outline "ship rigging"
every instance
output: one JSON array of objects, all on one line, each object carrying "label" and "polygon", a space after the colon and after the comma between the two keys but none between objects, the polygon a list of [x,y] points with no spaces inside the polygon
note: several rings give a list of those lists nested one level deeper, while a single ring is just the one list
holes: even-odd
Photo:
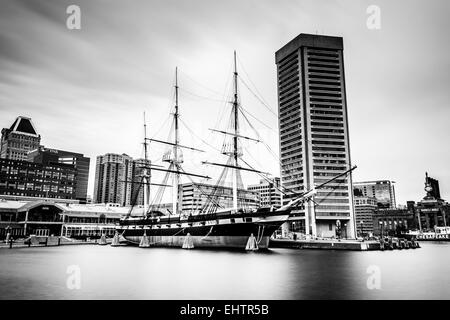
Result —
[{"label": "ship rigging", "polygon": [[[210,129],[213,133],[224,134],[221,153],[228,157],[225,163],[202,161],[204,165],[219,167],[223,169],[212,191],[204,191],[202,185],[194,182],[192,178],[212,179],[209,176],[185,171],[183,167],[183,156],[182,149],[197,152],[205,152],[197,148],[180,144],[179,122],[178,67],[175,71],[175,102],[172,117],[172,129],[168,141],[147,137],[146,124],[144,124],[144,149],[145,157],[140,184],[144,193],[144,208],[142,216],[133,216],[131,208],[128,215],[121,220],[118,230],[128,241],[145,247],[152,246],[173,246],[186,248],[201,247],[227,247],[255,249],[268,247],[270,237],[289,217],[292,210],[308,201],[312,201],[316,191],[339,177],[350,173],[355,167],[306,192],[300,193],[293,192],[295,198],[281,208],[261,207],[250,209],[245,207],[245,201],[239,201],[239,192],[244,189],[241,171],[257,173],[270,181],[269,174],[253,168],[243,157],[242,139],[260,143],[260,139],[258,133],[256,138],[248,137],[240,132],[239,119],[240,113],[245,120],[249,121],[240,105],[238,89],[238,75],[236,59],[236,52],[234,52],[233,91],[231,114],[227,130]],[[207,199],[199,211],[194,214],[184,215],[180,207],[179,188],[181,176],[188,177],[194,185]],[[167,168],[149,163],[147,154],[149,141],[170,147],[162,156],[162,161],[169,164]],[[217,192],[230,174],[232,181],[232,206],[227,208],[217,200]],[[164,192],[169,186],[172,190],[172,210],[165,216],[159,209]],[[161,184],[154,184],[150,182],[152,170],[166,172]],[[150,185],[158,185],[159,188],[150,206]],[[167,183],[172,175],[172,185]],[[279,188],[285,194],[290,191]]]}]

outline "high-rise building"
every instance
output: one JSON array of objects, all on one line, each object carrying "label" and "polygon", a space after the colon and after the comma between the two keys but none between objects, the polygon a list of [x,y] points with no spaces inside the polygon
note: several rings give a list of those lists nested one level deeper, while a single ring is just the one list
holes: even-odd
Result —
[{"label": "high-rise building", "polygon": [[123,206],[134,205],[143,205],[143,188],[140,183],[142,178],[140,177],[142,164],[146,161],[141,159],[134,160],[129,156],[125,154],[108,154],[97,157],[95,179],[93,203],[116,203]]},{"label": "high-rise building", "polygon": [[66,151],[46,148],[43,146],[42,146],[28,153],[28,161],[46,165],[63,164],[73,165],[76,171],[76,183],[75,198],[85,204],[87,200],[87,193],[90,162],[90,158],[86,157],[82,154]]},{"label": "high-rise building", "polygon": [[120,155],[118,154],[107,154],[102,156],[97,156],[94,190],[94,203],[117,203],[121,205],[125,205],[131,203],[131,184],[127,184],[126,181],[129,180],[132,174],[132,158],[125,154]]},{"label": "high-rise building", "polygon": [[39,147],[41,137],[37,132],[30,118],[18,116],[10,128],[3,128],[0,146],[0,158],[15,160],[22,160],[26,161],[27,159],[28,152]]},{"label": "high-rise building", "polygon": [[395,190],[393,181],[385,180],[377,180],[375,181],[354,182],[353,185],[356,193],[366,197],[372,197],[377,199],[377,206],[380,208],[384,208],[395,209],[396,207]]},{"label": "high-rise building", "polygon": [[[305,34],[301,34],[276,52],[275,56],[278,78],[278,98],[281,166],[281,178],[283,189],[290,193],[283,195],[283,201],[287,202],[301,193],[310,190],[324,182],[351,169],[343,52],[343,39],[338,37]],[[301,209],[294,211],[290,219],[294,231],[301,231],[313,236],[333,237],[339,233],[351,238],[355,237],[355,224],[351,175],[344,175],[317,191],[314,202],[308,201]],[[293,226],[301,226],[302,230],[296,230]]]},{"label": "high-rise building", "polygon": [[357,231],[358,236],[365,236],[369,234],[374,232],[373,220],[373,216],[377,209],[377,202],[376,198],[370,197],[359,196],[355,196],[354,199],[355,215]]},{"label": "high-rise building", "polygon": [[259,202],[259,206],[264,207],[272,207],[277,208],[281,207],[282,203],[282,194],[280,190],[280,178],[276,178],[271,182],[261,179],[259,184],[249,185],[247,189],[258,193]]}]

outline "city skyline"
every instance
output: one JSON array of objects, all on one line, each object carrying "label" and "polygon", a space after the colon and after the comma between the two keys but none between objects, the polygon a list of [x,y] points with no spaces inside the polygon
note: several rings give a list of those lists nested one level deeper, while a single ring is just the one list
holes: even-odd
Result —
[{"label": "city skyline", "polygon": [[[396,181],[397,202],[404,205],[407,200],[419,201],[424,195],[423,186],[425,170],[441,183],[442,199],[450,199],[450,174],[448,169],[449,151],[440,148],[449,131],[447,127],[449,94],[445,89],[449,83],[449,61],[446,55],[449,44],[436,31],[449,29],[443,7],[449,8],[445,1],[431,8],[422,1],[398,1],[394,4],[378,0],[381,11],[381,30],[369,30],[366,26],[368,1],[351,4],[333,0],[323,6],[307,1],[279,3],[279,11],[271,12],[268,1],[239,3],[239,10],[233,10],[233,3],[196,1],[194,6],[177,3],[178,11],[174,11],[174,3],[141,2],[137,7],[120,6],[119,2],[111,2],[107,5],[78,1],[82,14],[82,30],[68,30],[65,24],[67,17],[65,10],[71,2],[5,1],[0,14],[0,92],[1,126],[7,128],[18,115],[31,116],[45,147],[81,152],[92,159],[88,194],[93,195],[96,156],[107,153],[125,153],[135,158],[142,157],[142,112],[147,111],[149,136],[154,136],[170,110],[175,65],[180,68],[180,111],[185,122],[201,136],[209,131],[204,119],[215,123],[224,104],[219,94],[224,92],[226,80],[231,76],[232,50],[237,49],[242,77],[248,75],[273,112],[277,113],[275,51],[299,33],[317,33],[344,37],[350,139],[352,163],[359,167],[354,173],[354,181],[386,179]],[[263,122],[277,131],[277,118],[241,87],[243,105],[253,114],[258,113]],[[267,143],[278,153],[278,136],[256,123],[268,139]],[[267,159],[260,168],[279,176],[279,167],[276,161]],[[182,140],[190,144],[195,141],[186,130]],[[263,149],[255,151],[255,158],[264,159]],[[237,21],[246,17],[245,23],[230,24],[231,16]],[[422,16],[412,24],[407,17]],[[344,18],[352,20],[344,26],[340,23]],[[204,13],[195,9],[204,5]],[[258,182],[259,177],[245,184]],[[200,112],[205,116],[197,119]],[[198,98],[194,93],[207,98]]]}]

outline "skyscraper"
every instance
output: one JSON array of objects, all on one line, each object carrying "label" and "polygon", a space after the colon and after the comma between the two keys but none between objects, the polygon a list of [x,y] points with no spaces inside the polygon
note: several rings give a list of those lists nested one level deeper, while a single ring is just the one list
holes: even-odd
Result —
[{"label": "skyscraper", "polygon": [[[300,34],[275,53],[278,78],[278,94],[281,172],[282,187],[290,192],[283,197],[283,201],[287,202],[302,193],[350,169],[351,165],[349,141],[343,53],[343,38],[319,35]],[[337,235],[337,231],[347,237],[355,237],[355,225],[351,176],[347,175],[339,178],[318,191],[313,202],[307,202],[304,207],[294,212],[291,218],[291,227],[301,225],[304,232],[311,235],[329,237]]]},{"label": "skyscraper", "polygon": [[131,184],[127,184],[125,181],[129,180],[132,174],[132,158],[125,154],[120,155],[118,154],[106,154],[98,157],[97,156],[94,191],[94,203],[117,203],[121,205],[125,205],[131,203]]},{"label": "skyscraper", "polygon": [[30,118],[18,116],[10,128],[6,128],[2,129],[2,134],[0,146],[0,158],[15,160],[22,160],[26,161],[28,152],[39,147],[41,137],[37,132]]},{"label": "skyscraper", "polygon": [[117,203],[123,206],[134,204],[139,205],[143,205],[143,189],[140,185],[141,166],[146,162],[142,159],[133,160],[130,156],[124,154],[108,154],[97,157],[95,179],[93,203]]}]

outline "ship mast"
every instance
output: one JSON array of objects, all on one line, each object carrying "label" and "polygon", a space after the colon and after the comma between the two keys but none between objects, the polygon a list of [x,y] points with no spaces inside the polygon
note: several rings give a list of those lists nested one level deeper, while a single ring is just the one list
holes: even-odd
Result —
[{"label": "ship mast", "polygon": [[214,132],[223,134],[233,136],[231,148],[228,143],[224,143],[222,153],[229,156],[227,164],[214,163],[203,160],[202,164],[225,167],[225,170],[231,169],[232,176],[233,204],[232,210],[236,212],[238,209],[238,187],[241,182],[239,174],[241,170],[254,172],[264,174],[263,172],[250,168],[241,167],[239,159],[243,156],[242,149],[239,148],[239,139],[241,138],[259,142],[259,140],[240,135],[239,130],[239,115],[238,78],[237,66],[236,51],[234,51],[233,93],[232,110],[230,122],[230,132],[213,129],[209,129]]},{"label": "ship mast", "polygon": [[[172,147],[169,151],[164,154],[162,161],[170,163],[168,169],[162,169],[150,164],[149,169],[166,172],[166,178],[168,174],[173,174],[172,179],[172,214],[177,214],[179,211],[178,194],[181,175],[185,175],[207,179],[212,179],[208,176],[185,172],[181,166],[183,162],[181,148],[199,152],[205,152],[202,150],[180,144],[179,131],[179,109],[178,102],[179,98],[178,75],[178,68],[175,69],[175,106],[173,116],[174,139],[171,141],[164,141],[151,138],[146,138],[147,141],[165,144]],[[168,187],[168,185],[160,184],[161,187]]]},{"label": "ship mast", "polygon": [[144,148],[144,158],[145,160],[143,173],[144,195],[144,215],[146,215],[148,211],[149,207],[150,189],[150,171],[148,168],[148,149],[147,134],[147,130],[145,112],[144,113],[144,144],[143,142]]},{"label": "ship mast", "polygon": [[[238,77],[236,61],[236,51],[234,51],[234,98],[233,105],[234,123],[234,127],[233,148],[234,166],[238,167],[238,137],[239,133],[238,122],[238,96],[237,77]],[[236,210],[238,209],[238,169],[234,167],[233,172],[233,209]]]},{"label": "ship mast", "polygon": [[[175,132],[173,142],[164,141],[151,138],[147,138],[147,129],[145,115],[144,111],[144,142],[145,164],[141,168],[143,169],[141,182],[127,181],[122,182],[144,185],[144,215],[148,214],[150,210],[150,185],[166,188],[167,187],[173,187],[173,210],[172,214],[177,214],[179,210],[178,197],[178,193],[180,178],[181,175],[191,176],[206,179],[212,179],[208,176],[202,175],[187,172],[182,169],[181,164],[183,162],[181,148],[199,152],[204,152],[203,150],[179,144],[179,126],[178,95],[178,73],[176,67],[175,78],[175,109],[173,114],[174,120],[173,127]],[[162,166],[151,164],[148,158],[148,142],[154,142],[172,146],[172,150],[163,155],[163,162],[167,162],[170,163],[169,167],[163,170]],[[166,172],[166,176],[173,173],[173,185],[162,184],[154,183],[150,183],[151,173],[150,175],[151,170]],[[130,217],[134,205],[133,203],[126,217]],[[156,197],[158,197],[159,192],[158,192]]]},{"label": "ship mast", "polygon": [[173,214],[178,214],[178,194],[179,180],[180,176],[178,172],[180,170],[179,165],[181,162],[178,157],[179,132],[178,121],[178,75],[177,67],[176,66],[175,75],[175,101],[174,124],[175,134],[174,138],[173,153],[174,155],[172,163],[176,172],[174,173],[173,184]]}]

